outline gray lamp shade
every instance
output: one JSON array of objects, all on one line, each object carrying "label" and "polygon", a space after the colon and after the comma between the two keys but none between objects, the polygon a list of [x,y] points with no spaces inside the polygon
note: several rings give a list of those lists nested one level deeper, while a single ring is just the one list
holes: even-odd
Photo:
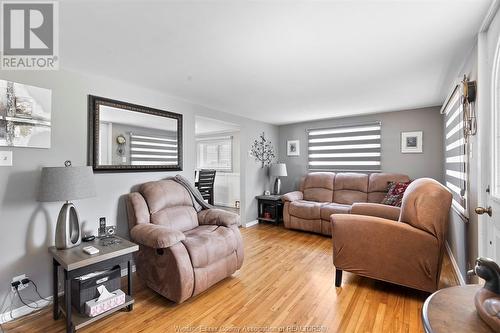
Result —
[{"label": "gray lamp shade", "polygon": [[46,167],[42,168],[41,184],[39,190],[38,201],[46,202],[65,201],[87,198],[96,196],[96,191],[94,177],[92,168],[87,166],[77,167]]},{"label": "gray lamp shade", "polygon": [[270,170],[270,176],[277,177],[282,177],[287,176],[287,172],[286,165],[285,163],[279,163],[271,165]]}]

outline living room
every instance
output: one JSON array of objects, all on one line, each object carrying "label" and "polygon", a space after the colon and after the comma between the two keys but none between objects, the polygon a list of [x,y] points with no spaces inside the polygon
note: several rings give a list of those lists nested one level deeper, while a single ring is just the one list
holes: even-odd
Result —
[{"label": "living room", "polygon": [[218,1],[61,0],[57,1],[2,1],[0,69],[0,220],[2,224],[0,271],[0,332],[243,332],[500,332],[499,305],[500,219],[494,212],[500,208],[500,97],[500,17],[498,0]]}]

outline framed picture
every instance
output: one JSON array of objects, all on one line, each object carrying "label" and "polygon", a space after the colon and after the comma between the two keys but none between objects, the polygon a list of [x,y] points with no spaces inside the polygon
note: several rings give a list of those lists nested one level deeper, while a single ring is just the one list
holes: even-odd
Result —
[{"label": "framed picture", "polygon": [[422,153],[423,151],[423,131],[413,131],[409,132],[402,132],[401,135],[401,152],[404,153]]},{"label": "framed picture", "polygon": [[300,141],[298,140],[287,140],[287,156],[299,156],[300,154]]}]

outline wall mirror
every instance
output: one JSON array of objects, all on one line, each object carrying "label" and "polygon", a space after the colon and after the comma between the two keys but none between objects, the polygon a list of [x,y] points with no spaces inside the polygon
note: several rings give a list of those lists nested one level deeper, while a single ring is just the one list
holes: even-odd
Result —
[{"label": "wall mirror", "polygon": [[112,171],[116,172],[137,171],[182,171],[182,114],[175,113],[95,96],[89,95],[88,101],[89,117],[89,162],[95,171]]}]

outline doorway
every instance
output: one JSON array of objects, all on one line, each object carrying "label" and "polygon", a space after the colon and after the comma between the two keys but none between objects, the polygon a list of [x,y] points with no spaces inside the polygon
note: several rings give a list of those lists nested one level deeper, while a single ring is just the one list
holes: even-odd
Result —
[{"label": "doorway", "polygon": [[241,180],[240,155],[240,129],[239,125],[211,118],[200,116],[195,116],[196,158],[196,170],[198,175],[200,169],[211,169],[216,171],[213,198],[214,205],[218,208],[235,212],[239,214],[241,202],[240,184]]}]

